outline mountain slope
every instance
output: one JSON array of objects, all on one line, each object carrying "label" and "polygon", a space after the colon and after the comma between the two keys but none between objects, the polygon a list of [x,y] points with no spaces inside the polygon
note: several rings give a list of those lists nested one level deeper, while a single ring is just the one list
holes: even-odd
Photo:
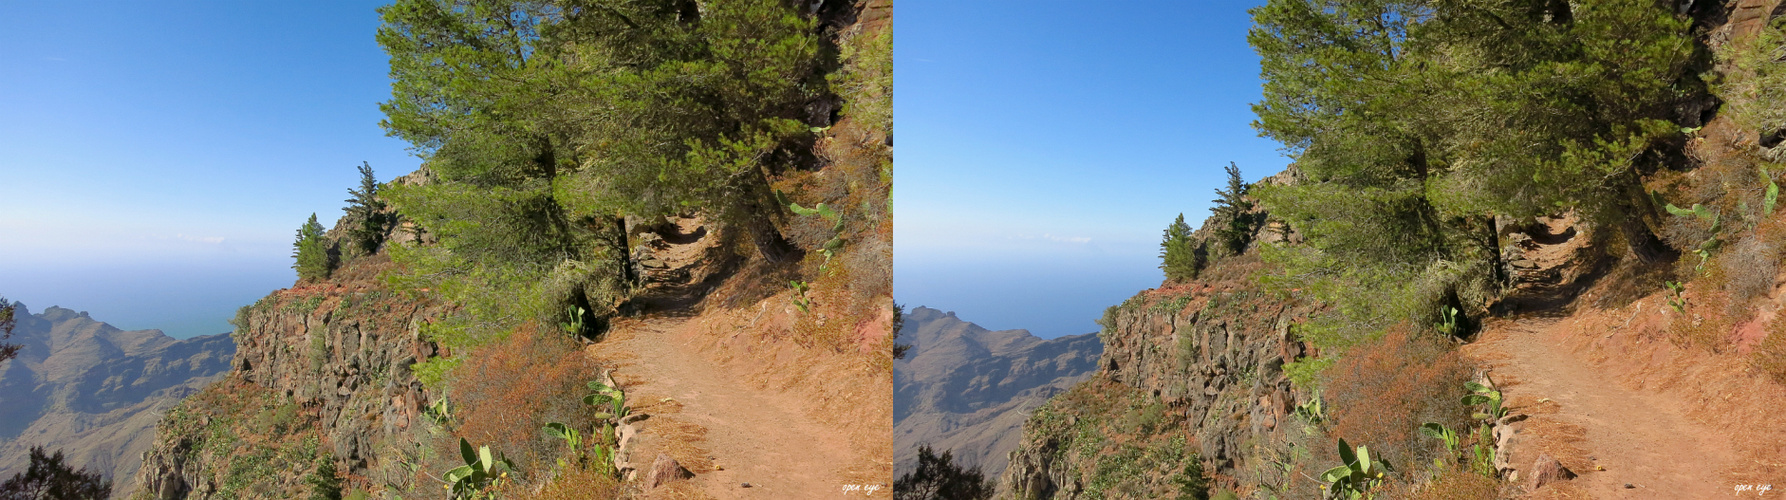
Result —
[{"label": "mountain slope", "polygon": [[964,465],[981,467],[988,477],[997,477],[1008,464],[1007,454],[1017,446],[1022,423],[1037,406],[1076,383],[1095,369],[1102,347],[1094,333],[1043,340],[1024,330],[991,331],[956,317],[954,313],[919,306],[906,316],[901,336],[914,346],[906,358],[895,362],[895,429],[896,469],[903,473],[915,468],[917,446],[926,443],[939,450],[950,450]]},{"label": "mountain slope", "polygon": [[236,347],[227,333],[176,340],[157,330],[124,331],[93,319],[87,313],[54,307],[33,315],[21,303],[17,311],[18,323],[11,340],[25,346],[17,359],[5,363],[0,371],[0,478],[21,472],[31,445],[64,450],[72,465],[91,467],[114,479],[114,492],[127,497],[137,486],[131,479],[141,464],[141,455],[152,442],[151,430],[164,410],[227,371]]}]

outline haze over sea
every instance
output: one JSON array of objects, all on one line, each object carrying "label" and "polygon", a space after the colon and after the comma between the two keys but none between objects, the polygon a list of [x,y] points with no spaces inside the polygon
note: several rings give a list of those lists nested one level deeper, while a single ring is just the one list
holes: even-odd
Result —
[{"label": "haze over sea", "polygon": [[329,2],[0,2],[0,64],[8,69],[0,74],[0,294],[40,311],[53,305],[91,312],[94,318],[127,329],[159,328],[176,337],[226,332],[235,309],[294,281],[289,248],[297,227],[313,212],[328,226],[338,218],[349,188],[357,186],[356,165],[369,161],[383,181],[412,171],[419,164],[401,141],[383,136],[377,103],[389,98],[386,58],[373,39],[380,0]]},{"label": "haze over sea", "polygon": [[1093,332],[1104,309],[1162,281],[1156,256],[1162,231],[1181,211],[1194,228],[1205,218],[1216,188],[1224,185],[1223,166],[1236,161],[1249,182],[1279,172],[1288,162],[1275,143],[1254,135],[1250,103],[1260,100],[1259,59],[1245,41],[1252,1],[1169,2],[1149,4],[1076,2],[902,0],[895,37],[897,155],[895,257],[895,298],[907,307],[926,305],[992,329],[1026,328],[1043,337]]}]

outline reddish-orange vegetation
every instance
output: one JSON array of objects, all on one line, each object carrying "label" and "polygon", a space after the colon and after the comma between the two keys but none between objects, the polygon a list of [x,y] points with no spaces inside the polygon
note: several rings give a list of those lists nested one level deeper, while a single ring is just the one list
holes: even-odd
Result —
[{"label": "reddish-orange vegetation", "polygon": [[1393,465],[1429,464],[1435,455],[1437,441],[1421,435],[1417,429],[1425,422],[1439,422],[1465,435],[1468,413],[1459,400],[1472,372],[1455,351],[1433,336],[1417,332],[1404,324],[1393,328],[1380,339],[1357,346],[1328,369],[1325,395],[1333,424],[1329,435],[1346,439],[1352,444],[1369,446],[1374,455],[1390,459]]},{"label": "reddish-orange vegetation", "polygon": [[475,446],[486,445],[508,456],[521,470],[534,471],[547,470],[564,444],[543,434],[542,427],[548,422],[562,422],[589,433],[594,426],[593,409],[583,403],[582,398],[589,393],[586,383],[599,377],[599,367],[565,335],[538,329],[530,324],[520,328],[505,339],[480,348],[464,358],[464,363],[455,369],[449,394],[459,421],[457,433]]}]

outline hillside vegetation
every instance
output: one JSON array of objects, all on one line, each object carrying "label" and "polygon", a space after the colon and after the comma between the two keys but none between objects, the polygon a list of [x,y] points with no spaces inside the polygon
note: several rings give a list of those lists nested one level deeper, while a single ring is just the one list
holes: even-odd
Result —
[{"label": "hillside vegetation", "polygon": [[[1696,497],[1731,485],[1681,486],[1682,475],[1652,470],[1647,458],[1589,446],[1655,447],[1644,425],[1608,441],[1600,427],[1692,415],[1671,431],[1741,452],[1707,457],[1694,470],[1724,477],[1778,477],[1778,442],[1752,444],[1729,429],[1774,427],[1762,407],[1780,401],[1786,381],[1777,316],[1782,252],[1777,202],[1782,136],[1781,51],[1786,49],[1777,1],[1359,1],[1273,0],[1254,10],[1249,41],[1260,54],[1265,98],[1254,106],[1259,133],[1282,143],[1295,164],[1267,181],[1223,189],[1215,215],[1195,232],[1180,219],[1168,227],[1161,248],[1167,281],[1106,313],[1100,373],[1037,411],[1004,479],[1020,498],[1315,498],[1320,497],[1465,498],[1597,496],[1621,488],[1655,487],[1651,494]],[[1606,397],[1655,397],[1656,413],[1627,415],[1543,392],[1586,383],[1623,385]],[[1548,373],[1594,373],[1520,369],[1541,360],[1617,373],[1619,380],[1536,380]],[[1525,359],[1529,345],[1566,345],[1581,352],[1554,359]]]},{"label": "hillside vegetation", "polygon": [[[890,412],[889,387],[891,356],[891,3],[882,1],[806,3],[776,0],[398,1],[379,9],[378,41],[391,56],[392,99],[382,104],[386,131],[411,143],[425,165],[415,172],[381,185],[366,164],[342,219],[327,230],[313,217],[299,228],[293,249],[298,282],[240,310],[233,335],[241,349],[230,375],[170,411],[139,475],[147,498],[527,498],[705,497],[713,467],[701,438],[675,416],[688,393],[655,394],[692,373],[657,374],[641,369],[641,357],[728,358],[761,348],[789,354],[744,368],[784,374],[726,380],[742,395],[796,394],[815,400],[787,418],[811,419],[848,447],[847,476],[857,483],[890,475],[891,461],[858,461],[863,452],[889,446],[862,436],[876,426],[843,427],[840,421],[862,411]],[[836,476],[824,470],[801,487],[833,489]],[[694,332],[698,341],[652,337],[666,330]]]}]

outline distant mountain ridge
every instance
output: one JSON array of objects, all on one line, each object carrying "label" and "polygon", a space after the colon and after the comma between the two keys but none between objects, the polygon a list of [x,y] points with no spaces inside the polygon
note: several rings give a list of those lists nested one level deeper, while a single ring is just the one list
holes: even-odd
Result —
[{"label": "distant mountain ridge", "polygon": [[8,342],[22,345],[18,358],[0,363],[0,479],[23,471],[29,447],[40,445],[52,451],[64,450],[71,465],[89,467],[114,479],[114,496],[124,498],[136,489],[132,479],[154,437],[153,428],[163,411],[227,371],[236,348],[228,333],[177,340],[158,330],[121,330],[90,317],[87,313],[54,306],[34,315],[21,303],[15,312],[17,324]]},{"label": "distant mountain ridge", "polygon": [[937,309],[918,307],[906,314],[899,339],[913,346],[905,359],[894,362],[894,430],[896,475],[915,469],[918,445],[929,444],[934,450],[951,450],[958,463],[981,467],[987,478],[997,478],[1007,466],[1008,454],[1020,441],[1022,424],[1035,408],[1092,373],[1103,349],[1095,332],[1044,340],[1024,330],[989,330]]}]

